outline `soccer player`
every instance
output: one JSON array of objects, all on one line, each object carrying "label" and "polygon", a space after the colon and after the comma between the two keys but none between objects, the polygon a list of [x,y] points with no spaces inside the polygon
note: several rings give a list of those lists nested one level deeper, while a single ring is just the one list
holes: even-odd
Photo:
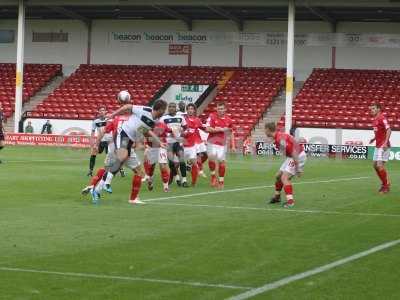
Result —
[{"label": "soccer player", "polygon": [[281,201],[280,196],[282,189],[285,191],[286,197],[286,202],[283,207],[289,208],[294,206],[295,202],[293,195],[293,188],[291,182],[292,177],[296,175],[300,177],[304,170],[304,166],[307,158],[303,145],[299,144],[292,135],[277,131],[275,123],[267,123],[265,126],[265,132],[266,136],[273,139],[276,149],[280,151],[286,158],[279,171],[276,175],[275,190],[275,196],[271,199],[270,203],[277,203]]},{"label": "soccer player", "polygon": [[196,108],[195,104],[191,103],[186,106],[187,112],[186,120],[187,128],[183,133],[184,139],[184,155],[185,159],[191,166],[192,186],[196,185],[198,174],[199,173],[197,161],[197,147],[196,142],[198,138],[199,133],[199,129],[204,127],[200,119],[197,117],[196,112],[197,108]]},{"label": "soccer player", "polygon": [[[132,185],[129,203],[134,204],[138,204],[142,203],[138,197],[144,173],[139,160],[137,159],[132,147],[139,139],[142,134],[149,134],[155,141],[159,143],[161,147],[166,148],[165,144],[161,142],[157,136],[152,130],[155,126],[156,120],[164,114],[168,104],[162,100],[157,100],[152,107],[138,106],[130,104],[126,104],[111,114],[111,119],[118,115],[123,115],[130,112],[130,118],[122,124],[121,130],[119,130],[115,140],[116,153],[115,158],[110,164],[109,171],[105,173],[102,180],[99,184],[103,184],[103,183],[107,177],[107,173],[111,173],[115,175],[126,160],[132,158],[132,165],[129,167],[136,172],[132,180]],[[95,193],[99,192],[101,190],[96,188]]]},{"label": "soccer player", "polygon": [[185,117],[187,116],[186,107],[185,101],[180,101],[178,104],[178,110],[176,114],[179,116],[183,116]]},{"label": "soccer player", "polygon": [[[2,104],[0,101],[0,150],[2,150],[4,148],[5,144],[5,138],[3,122],[4,120],[4,116],[2,108]],[[1,163],[2,163],[1,159],[0,162]]]},{"label": "soccer player", "polygon": [[91,141],[91,153],[89,167],[89,171],[87,176],[93,176],[93,170],[95,165],[96,159],[97,154],[101,154],[104,150],[107,155],[108,148],[108,142],[110,139],[110,135],[104,135],[99,143],[95,143],[95,136],[100,134],[101,130],[103,130],[107,123],[107,119],[106,117],[107,111],[105,107],[100,107],[98,111],[99,117],[94,120],[92,124]]},{"label": "soccer player", "polygon": [[[101,141],[104,135],[111,135],[111,139],[108,142],[108,152],[105,160],[106,164],[111,161],[115,151],[114,139],[119,129],[121,129],[122,125],[128,118],[128,116],[116,116],[114,119],[108,120],[107,124],[99,133],[97,137],[97,145]],[[80,192],[84,195],[90,192],[100,181],[103,177],[106,171],[106,167],[101,167],[103,168],[98,169],[95,176],[92,177],[88,186],[87,186]],[[103,189],[107,191],[108,193],[112,193],[111,182],[114,176],[112,173],[108,172],[107,177],[104,183]],[[120,171],[121,173],[122,167]]]},{"label": "soccer player", "polygon": [[382,111],[381,104],[373,104],[370,108],[371,112],[374,117],[373,126],[375,137],[369,141],[371,145],[375,140],[376,144],[373,159],[373,165],[376,172],[382,183],[379,193],[384,194],[388,193],[390,190],[390,182],[388,178],[388,174],[384,164],[388,161],[390,153],[390,143],[391,129],[385,116]]},{"label": "soccer player", "polygon": [[[148,189],[151,190],[153,189],[153,177],[156,163],[158,163],[160,167],[161,178],[163,183],[163,188],[164,192],[169,192],[169,183],[170,171],[168,165],[168,156],[167,149],[160,147],[160,145],[150,137],[146,137],[146,146],[144,163],[144,167],[147,179]],[[165,144],[167,135],[170,131],[166,124],[163,122],[157,122],[153,131],[159,138]]]},{"label": "soccer player", "polygon": [[[226,165],[225,165],[228,141],[230,139],[232,151],[235,151],[233,125],[233,121],[229,117],[225,115],[226,110],[225,103],[221,102],[217,104],[217,113],[212,113],[207,120],[206,126],[206,130],[209,134],[207,141],[207,152],[209,160],[209,166],[211,177],[211,186],[220,188],[224,188],[224,178],[226,169]],[[216,175],[216,164],[218,161],[218,181]]]},{"label": "soccer player", "polygon": [[185,117],[177,114],[177,104],[172,102],[168,104],[168,114],[164,115],[160,120],[166,124],[171,131],[171,134],[167,137],[168,149],[168,153],[170,172],[170,179],[178,175],[178,166],[176,166],[174,160],[175,156],[177,157],[178,161],[181,178],[181,180],[177,181],[178,185],[184,187],[188,187],[186,175],[186,165],[184,157],[184,150],[182,146],[182,139],[181,135],[182,131],[186,129],[186,122]]}]

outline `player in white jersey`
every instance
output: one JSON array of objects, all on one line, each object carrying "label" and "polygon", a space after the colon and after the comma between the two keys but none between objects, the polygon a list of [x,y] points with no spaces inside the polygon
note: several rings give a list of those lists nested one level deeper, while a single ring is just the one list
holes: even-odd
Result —
[{"label": "player in white jersey", "polygon": [[182,116],[186,118],[187,114],[186,109],[186,103],[184,101],[180,101],[178,104],[178,110],[176,114],[179,116]]},{"label": "player in white jersey", "polygon": [[[115,174],[127,159],[132,156],[132,145],[138,141],[142,134],[147,134],[160,144],[161,147],[165,147],[165,144],[161,142],[157,136],[152,130],[155,125],[155,121],[163,115],[168,104],[162,100],[158,100],[154,103],[153,107],[137,106],[130,104],[126,104],[109,116],[113,118],[118,115],[130,113],[130,117],[122,125],[122,127],[117,134],[115,138],[116,155],[115,159],[109,167],[109,171],[105,174],[103,178],[107,178],[108,172]],[[134,168],[135,174],[132,180],[132,188],[129,203],[141,203],[138,197],[144,173],[139,161],[136,168]]]},{"label": "player in white jersey", "polygon": [[98,117],[94,120],[92,124],[91,141],[91,152],[89,168],[88,176],[93,176],[93,170],[95,165],[96,159],[97,154],[101,154],[105,151],[107,155],[108,149],[107,150],[109,140],[109,136],[104,135],[102,139],[96,143],[96,136],[99,136],[101,132],[107,124],[107,119],[106,117],[107,111],[105,107],[100,107],[98,111]]},{"label": "player in white jersey", "polygon": [[[186,165],[184,157],[184,150],[182,145],[183,141],[181,134],[186,128],[187,124],[184,116],[177,114],[177,107],[176,103],[172,102],[168,104],[168,114],[165,115],[159,120],[165,123],[171,132],[167,137],[168,149],[168,155],[170,171],[170,183],[172,183],[174,177],[178,175],[178,165],[180,170],[181,180],[177,180],[177,184],[183,187],[189,187],[187,183],[186,174]],[[175,158],[177,158],[177,162],[175,162]]]}]

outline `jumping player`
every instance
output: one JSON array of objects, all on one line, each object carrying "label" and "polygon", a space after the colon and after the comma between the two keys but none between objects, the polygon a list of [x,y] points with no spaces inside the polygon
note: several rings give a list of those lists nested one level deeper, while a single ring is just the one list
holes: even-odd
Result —
[{"label": "jumping player", "polygon": [[[118,131],[122,126],[123,122],[125,122],[128,118],[128,116],[116,116],[113,120],[108,120],[107,124],[104,128],[104,130],[101,130],[97,138],[97,143],[99,143],[105,134],[111,135],[112,139],[108,143],[108,152],[105,161],[106,165],[111,161],[115,151],[114,139]],[[95,176],[91,177],[89,185],[84,188],[81,192],[84,195],[88,193],[100,182],[104,175],[106,171],[106,166],[97,170]],[[108,193],[112,193],[111,182],[114,176],[113,174],[109,172],[102,188],[108,192]],[[97,198],[96,197],[92,192],[92,198]],[[93,201],[96,202],[96,199]]]},{"label": "jumping player", "polygon": [[[110,115],[113,118],[118,115],[123,115],[130,112],[130,118],[125,122],[124,122],[115,139],[116,152],[115,159],[110,165],[110,171],[106,172],[103,177],[103,182],[107,177],[107,173],[116,174],[122,165],[134,152],[131,146],[138,141],[142,134],[148,134],[164,148],[166,145],[160,141],[156,134],[152,130],[155,126],[156,120],[164,114],[168,104],[162,100],[157,100],[152,107],[138,106],[130,104],[126,104]],[[144,173],[139,161],[135,169],[136,173],[132,180],[132,188],[129,203],[134,204],[141,203],[138,197]]]},{"label": "jumping player", "polygon": [[171,134],[167,137],[168,149],[168,155],[170,171],[171,172],[170,177],[171,179],[178,175],[178,166],[175,165],[174,158],[177,157],[178,161],[181,178],[177,183],[183,187],[188,187],[186,176],[186,165],[184,157],[184,151],[182,145],[182,139],[181,135],[182,131],[186,129],[186,121],[184,116],[177,114],[177,104],[172,102],[168,104],[168,114],[163,116],[160,120],[166,124],[171,131]]},{"label": "jumping player", "polygon": [[[4,120],[4,116],[2,108],[2,104],[0,101],[0,150],[2,150],[4,148],[5,144],[5,138],[3,122]],[[1,159],[0,162],[1,163],[2,163]]]},{"label": "jumping player", "polygon": [[380,104],[373,104],[370,108],[371,112],[374,117],[373,126],[375,137],[369,141],[371,145],[375,140],[376,144],[373,159],[373,166],[376,172],[382,183],[379,193],[384,194],[388,193],[390,190],[390,182],[388,178],[388,174],[384,164],[388,161],[390,153],[390,143],[391,129],[386,118],[383,113]]},{"label": "jumping player", "polygon": [[93,176],[93,170],[95,165],[96,159],[97,154],[101,154],[104,150],[107,155],[108,147],[108,143],[109,135],[104,135],[100,142],[98,143],[95,142],[95,136],[100,134],[101,130],[103,130],[107,123],[106,115],[107,111],[105,107],[100,107],[98,113],[98,118],[95,119],[92,124],[91,141],[91,153],[89,167],[89,171],[87,176]]},{"label": "jumping player", "polygon": [[[211,186],[220,188],[224,188],[224,178],[226,169],[225,165],[228,141],[230,139],[232,151],[235,151],[233,127],[233,121],[229,117],[225,115],[226,110],[225,103],[217,103],[217,113],[212,113],[207,120],[206,126],[206,130],[209,134],[207,141],[207,150],[209,161],[209,167],[211,175]],[[218,172],[219,178],[216,177],[216,164],[218,161]]]},{"label": "jumping player", "polygon": [[284,189],[286,196],[286,202],[283,207],[289,208],[294,206],[295,202],[293,195],[293,188],[291,182],[291,178],[296,175],[300,177],[303,172],[306,161],[306,154],[302,145],[295,141],[294,137],[283,132],[277,131],[275,123],[267,123],[265,126],[265,132],[266,136],[273,139],[276,149],[286,156],[286,158],[279,171],[276,175],[275,190],[275,196],[271,199],[270,203],[277,203],[281,201],[280,197],[282,189]]},{"label": "jumping player", "polygon": [[196,142],[198,138],[199,133],[199,129],[204,129],[203,125],[200,119],[196,115],[196,108],[195,104],[191,103],[186,106],[187,114],[186,119],[187,129],[183,132],[184,140],[184,156],[189,165],[191,165],[192,186],[196,185],[198,174],[199,173],[197,161],[197,147]]}]

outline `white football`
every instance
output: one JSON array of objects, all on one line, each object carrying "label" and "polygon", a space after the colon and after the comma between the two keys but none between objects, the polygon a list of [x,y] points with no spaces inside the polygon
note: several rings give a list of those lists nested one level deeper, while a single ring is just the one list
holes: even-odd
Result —
[{"label": "white football", "polygon": [[131,98],[131,96],[129,92],[125,90],[118,92],[117,98],[118,102],[122,103],[126,103],[130,102]]}]

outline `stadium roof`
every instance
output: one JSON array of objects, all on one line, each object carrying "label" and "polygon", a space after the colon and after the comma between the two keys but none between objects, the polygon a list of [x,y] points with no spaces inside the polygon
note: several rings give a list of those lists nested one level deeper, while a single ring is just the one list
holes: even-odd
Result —
[{"label": "stadium roof", "polygon": [[[287,0],[281,0],[230,0],[215,0],[211,1],[189,0],[177,0],[173,1],[163,0],[154,1],[128,0],[84,0],[27,0],[26,19],[79,19],[85,21],[97,19],[131,19],[168,20],[175,19],[184,21],[190,28],[191,20],[230,20],[235,22],[239,29],[243,28],[243,23],[250,20],[287,21]],[[383,0],[379,1],[355,0],[303,0],[296,2],[296,20],[303,21],[326,21],[332,23],[348,21],[359,22],[400,22],[400,0]],[[17,19],[17,0],[0,0],[0,19]]]}]

